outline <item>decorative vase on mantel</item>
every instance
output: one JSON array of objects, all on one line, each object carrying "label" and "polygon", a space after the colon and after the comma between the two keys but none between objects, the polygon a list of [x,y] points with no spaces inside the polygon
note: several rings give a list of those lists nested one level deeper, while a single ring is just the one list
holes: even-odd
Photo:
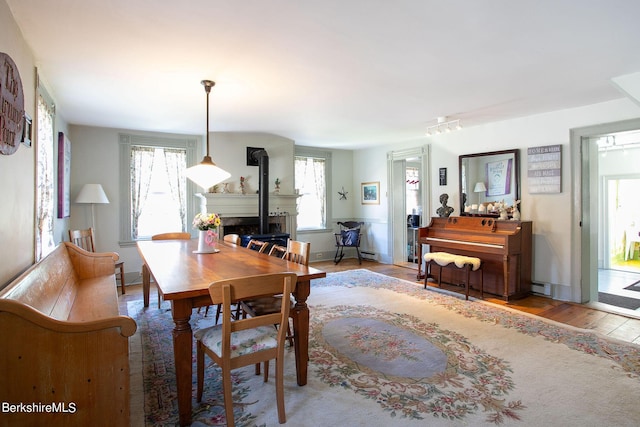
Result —
[{"label": "decorative vase on mantel", "polygon": [[199,230],[198,241],[198,246],[197,253],[213,253],[218,252],[217,247],[218,233],[217,229],[215,230]]}]

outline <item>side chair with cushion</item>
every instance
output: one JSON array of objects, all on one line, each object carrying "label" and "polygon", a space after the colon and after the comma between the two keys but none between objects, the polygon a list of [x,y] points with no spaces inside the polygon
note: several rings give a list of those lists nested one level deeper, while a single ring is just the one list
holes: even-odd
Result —
[{"label": "side chair with cushion", "polygon": [[[289,304],[282,304],[280,311],[268,315],[237,320],[233,320],[231,313],[231,305],[247,299],[279,295],[288,300],[295,289],[297,277],[295,273],[273,273],[218,281],[210,284],[209,291],[213,304],[223,304],[223,317],[222,324],[196,331],[194,335],[197,341],[197,402],[202,400],[204,380],[204,355],[206,354],[221,368],[226,422],[229,427],[234,425],[232,394],[231,369],[265,362],[265,382],[267,382],[266,368],[269,360],[276,359],[276,371],[275,376],[278,419],[281,424],[287,422],[284,404],[284,381],[283,376],[284,364],[285,322],[288,322],[290,308]],[[274,323],[280,327],[274,328]]]},{"label": "side chair with cushion", "polygon": [[[74,244],[89,252],[95,252],[95,248],[93,228],[87,229],[69,230],[69,241]],[[117,276],[119,276],[122,294],[125,295],[124,263],[124,261],[115,261],[115,272]]]},{"label": "side chair with cushion", "polygon": [[[151,236],[151,240],[191,240],[191,235],[187,232],[169,232],[165,233],[156,234]],[[162,297],[159,287],[158,288],[158,308],[160,309],[161,305]],[[154,280],[155,283],[155,277]]]},{"label": "side chair with cushion", "polygon": [[[245,317],[248,315],[254,317],[278,312],[281,308],[283,297],[280,295],[265,297],[241,301],[241,306]],[[286,252],[283,258],[287,260],[308,266],[310,250],[310,242],[302,242],[288,239]],[[290,346],[294,346],[294,337],[289,322],[287,322],[287,336]],[[294,303],[290,298],[290,309]],[[259,373],[259,364],[256,368],[256,373]],[[265,373],[268,374],[268,369]]]}]

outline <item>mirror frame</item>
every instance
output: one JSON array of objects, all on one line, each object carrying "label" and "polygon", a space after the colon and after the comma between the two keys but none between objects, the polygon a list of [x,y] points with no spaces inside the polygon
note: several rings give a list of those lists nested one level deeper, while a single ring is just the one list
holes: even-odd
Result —
[{"label": "mirror frame", "polygon": [[[465,207],[463,200],[462,166],[464,159],[471,158],[486,157],[500,155],[513,154],[514,158],[514,186],[515,184],[514,193],[514,202],[517,200],[521,200],[520,171],[520,162],[519,149],[515,149],[511,150],[507,150],[470,154],[460,155],[459,160],[458,179],[459,177],[460,216],[470,215],[464,212]],[[483,214],[472,214],[476,216],[483,216]],[[519,207],[521,210],[521,201]],[[487,214],[486,216],[491,216],[493,215]]]}]

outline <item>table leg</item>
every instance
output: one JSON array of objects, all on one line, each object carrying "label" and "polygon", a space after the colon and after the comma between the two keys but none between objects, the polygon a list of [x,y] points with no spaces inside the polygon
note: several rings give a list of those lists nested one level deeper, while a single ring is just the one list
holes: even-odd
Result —
[{"label": "table leg", "polygon": [[192,409],[192,370],[193,336],[191,326],[189,322],[192,310],[192,305],[190,300],[177,300],[171,301],[172,305],[172,314],[175,325],[173,332],[174,362],[175,364],[179,418],[181,426],[186,426],[191,424]]},{"label": "table leg", "polygon": [[308,353],[309,329],[309,310],[306,301],[310,292],[310,281],[301,281],[296,283],[296,290],[294,294],[295,302],[292,315],[294,331],[294,343],[296,366],[297,382],[299,386],[303,386],[307,383]]},{"label": "table leg", "polygon": [[148,267],[145,263],[142,266],[142,275],[143,293],[144,307],[148,307],[149,305],[150,283],[150,272]]}]

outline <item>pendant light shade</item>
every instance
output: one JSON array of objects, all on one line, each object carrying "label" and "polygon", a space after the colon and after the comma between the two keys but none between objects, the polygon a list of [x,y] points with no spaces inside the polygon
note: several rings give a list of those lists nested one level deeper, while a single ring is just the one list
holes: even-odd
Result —
[{"label": "pendant light shade", "polygon": [[209,94],[215,82],[208,80],[204,80],[200,83],[204,84],[206,95],[206,155],[200,164],[191,167],[186,170],[186,177],[206,190],[230,177],[230,173],[218,167],[213,161],[209,154]]}]

